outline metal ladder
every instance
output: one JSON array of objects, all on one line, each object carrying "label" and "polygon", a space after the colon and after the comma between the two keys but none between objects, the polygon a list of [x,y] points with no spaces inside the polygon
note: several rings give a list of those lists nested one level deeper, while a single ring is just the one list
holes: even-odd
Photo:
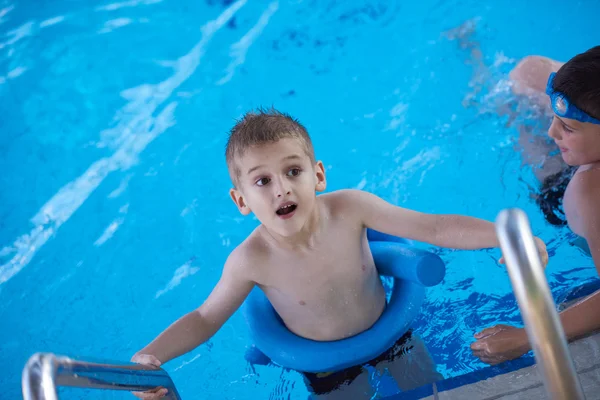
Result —
[{"label": "metal ladder", "polygon": [[[557,400],[583,400],[584,396],[569,353],[564,333],[544,273],[527,217],[523,211],[516,209],[509,209],[501,211],[496,221],[496,229],[508,269],[511,281],[524,321],[529,340],[532,345],[536,361],[542,373],[543,382],[550,399]],[[24,368],[22,379],[23,400],[58,400],[57,386],[63,386],[131,391],[143,391],[164,386],[169,392],[166,398],[172,400],[180,400],[180,396],[167,372],[161,369],[137,364],[111,364],[77,361],[69,358],[46,353],[39,353],[32,356]]]}]

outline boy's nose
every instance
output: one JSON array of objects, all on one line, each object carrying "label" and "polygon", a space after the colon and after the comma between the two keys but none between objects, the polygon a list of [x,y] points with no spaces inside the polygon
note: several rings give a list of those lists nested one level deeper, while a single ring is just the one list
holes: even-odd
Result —
[{"label": "boy's nose", "polygon": [[555,140],[562,140],[562,136],[560,133],[560,128],[556,118],[554,118],[550,127],[548,131],[548,135]]},{"label": "boy's nose", "polygon": [[283,196],[290,195],[291,191],[291,190],[288,184],[287,185],[285,181],[278,181],[276,185],[276,194],[278,198],[282,197]]},{"label": "boy's nose", "polygon": [[280,198],[280,197],[290,195],[291,191],[290,188],[285,185],[279,185],[277,189],[277,197]]}]

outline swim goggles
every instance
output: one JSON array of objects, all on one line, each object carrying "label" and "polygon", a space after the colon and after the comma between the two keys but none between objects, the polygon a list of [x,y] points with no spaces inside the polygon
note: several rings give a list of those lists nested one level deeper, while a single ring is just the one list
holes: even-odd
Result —
[{"label": "swim goggles", "polygon": [[559,92],[554,91],[553,86],[553,81],[556,73],[552,72],[549,77],[546,89],[546,94],[550,97],[552,106],[554,113],[560,117],[576,120],[580,122],[596,124],[600,125],[600,120],[592,117],[571,103],[565,95]]}]

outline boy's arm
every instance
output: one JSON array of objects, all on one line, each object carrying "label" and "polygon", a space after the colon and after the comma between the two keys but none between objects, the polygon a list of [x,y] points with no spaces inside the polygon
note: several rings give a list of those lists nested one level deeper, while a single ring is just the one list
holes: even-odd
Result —
[{"label": "boy's arm", "polygon": [[[471,344],[472,353],[484,362],[492,365],[517,358],[531,350],[531,346],[524,328],[519,328],[507,325],[497,325],[475,334],[477,341]],[[572,341],[600,329],[600,290],[591,295],[560,313],[561,323],[568,341]]]},{"label": "boy's arm", "polygon": [[568,340],[571,341],[586,335],[587,334],[600,329],[600,298],[600,291],[598,291],[560,313],[560,317],[565,334]]},{"label": "boy's arm", "polygon": [[[471,344],[474,355],[478,357],[484,362],[494,364],[519,357],[531,349],[525,330],[507,325],[497,325],[476,334],[477,341]],[[597,270],[600,275],[600,206],[600,187],[594,185],[594,176],[587,175],[579,177],[582,181],[576,182],[574,196],[575,201],[582,227],[582,233],[588,244]],[[560,313],[560,318],[567,340],[572,341],[600,329],[600,291],[598,291]]]},{"label": "boy's arm", "polygon": [[140,355],[150,355],[156,357],[161,364],[186,353],[197,347],[212,337],[235,311],[239,308],[254,286],[254,282],[248,278],[247,267],[241,254],[234,251],[226,261],[221,278],[205,302],[197,309],[185,315],[176,321],[149,344],[134,355],[133,361],[145,359]]},{"label": "boy's arm", "polygon": [[[473,217],[458,215],[427,214],[399,207],[391,204],[375,195],[360,190],[345,190],[346,195],[351,199],[353,211],[362,217],[364,225],[379,231],[396,236],[428,243],[441,247],[472,250],[485,248],[500,247],[494,224],[488,221]],[[548,258],[545,244],[536,236],[535,241],[543,266],[547,266]]]},{"label": "boy's arm", "polygon": [[456,215],[439,215],[423,213],[403,208],[393,205],[371,193],[355,190],[345,190],[346,194],[351,200],[351,205],[355,213],[360,216],[365,226],[392,235],[428,243],[442,247],[461,249],[476,249],[494,247],[498,247],[499,243],[493,223],[478,218]]}]

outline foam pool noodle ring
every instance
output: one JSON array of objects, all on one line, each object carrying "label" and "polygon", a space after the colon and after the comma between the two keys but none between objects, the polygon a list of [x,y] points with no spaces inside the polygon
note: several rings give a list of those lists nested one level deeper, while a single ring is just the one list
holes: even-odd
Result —
[{"label": "foam pool noodle ring", "polygon": [[425,288],[439,284],[445,276],[445,265],[440,257],[430,252],[414,247],[410,241],[368,229],[367,236],[375,264],[380,275],[394,277],[390,299],[385,310],[372,327],[354,336],[336,341],[316,341],[300,337],[288,330],[260,288],[255,287],[245,302],[244,311],[254,345],[245,357],[251,362],[259,364],[268,364],[269,360],[283,367],[305,372],[335,372],[352,366],[364,364],[386,351],[409,329],[411,324],[418,314],[425,298]]}]

